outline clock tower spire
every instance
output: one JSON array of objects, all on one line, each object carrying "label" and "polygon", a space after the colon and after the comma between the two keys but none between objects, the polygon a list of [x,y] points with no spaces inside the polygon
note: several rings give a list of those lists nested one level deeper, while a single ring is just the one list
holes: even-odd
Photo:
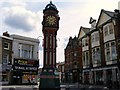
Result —
[{"label": "clock tower spire", "polygon": [[[56,63],[56,53],[57,41],[56,43],[57,39],[56,41],[57,32],[59,28],[59,22],[60,16],[59,18],[58,12],[59,12],[56,7],[52,2],[51,0],[50,3],[47,5],[46,6],[44,10],[43,11],[43,16],[42,27],[43,25],[42,29],[44,38],[43,43],[43,56],[44,54],[43,59],[43,63],[44,61],[43,65],[42,72],[40,76],[40,83],[41,83],[39,88],[53,88],[60,87],[58,73],[57,74]],[[47,86],[46,84],[47,82]]]}]

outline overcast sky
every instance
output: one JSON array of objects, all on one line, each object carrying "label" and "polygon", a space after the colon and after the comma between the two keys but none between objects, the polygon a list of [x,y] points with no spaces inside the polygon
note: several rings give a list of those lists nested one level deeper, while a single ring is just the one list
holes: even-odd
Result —
[{"label": "overcast sky", "polygon": [[[73,36],[78,36],[78,33],[81,26],[88,27],[90,27],[89,23],[90,17],[92,17],[97,20],[100,14],[101,9],[104,9],[109,11],[113,11],[116,9],[118,9],[118,4],[119,0],[51,0],[56,6],[59,12],[60,20],[60,24],[57,36],[57,58],[57,62],[61,62],[65,60],[64,57],[64,50],[70,36],[75,37]],[[42,56],[43,51],[42,46],[42,41],[43,37],[42,30],[42,24],[41,24],[43,17],[43,10],[48,3],[49,5],[50,0],[0,0],[0,34],[2,35],[3,32],[7,31],[11,34],[15,34],[25,36],[34,38],[38,38],[39,36],[40,41],[40,45],[39,52],[40,52],[39,56],[40,62],[40,66],[42,65],[42,61],[43,55]]]}]

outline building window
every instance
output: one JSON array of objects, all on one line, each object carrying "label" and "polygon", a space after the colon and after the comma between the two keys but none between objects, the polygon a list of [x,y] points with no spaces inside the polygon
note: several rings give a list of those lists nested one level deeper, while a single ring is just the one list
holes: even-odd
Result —
[{"label": "building window", "polygon": [[89,62],[89,54],[90,53],[86,52],[86,63],[88,66]]},{"label": "building window", "polygon": [[108,34],[108,26],[105,26],[104,29],[104,36],[107,36]]},{"label": "building window", "polygon": [[88,46],[88,39],[86,38],[85,37],[82,41],[82,46],[85,47],[83,46]]},{"label": "building window", "polygon": [[92,34],[91,39],[92,43],[95,42],[99,41],[99,32],[96,32]]},{"label": "building window", "polygon": [[94,48],[92,52],[92,59],[94,64],[99,63],[101,63],[101,59],[100,48],[98,47],[96,48]]},{"label": "building window", "polygon": [[4,49],[10,50],[9,49],[9,43],[8,42],[4,42]]},{"label": "building window", "polygon": [[83,53],[83,65],[89,65],[89,52],[87,51]]},{"label": "building window", "polygon": [[109,26],[109,33],[112,34],[113,34],[113,27],[111,23]]},{"label": "building window", "polygon": [[8,54],[4,54],[3,57],[3,61],[2,62],[3,64],[7,64],[9,60],[9,55]]},{"label": "building window", "polygon": [[97,61],[97,63],[101,63],[101,59],[100,48],[98,48],[100,47],[96,48],[96,51],[95,58]]},{"label": "building window", "polygon": [[85,45],[84,42],[84,38],[82,41],[82,47],[86,46]]},{"label": "building window", "polygon": [[106,55],[106,61],[109,61],[110,59],[110,47],[108,42],[105,46],[106,46],[105,49],[106,53],[105,51]]},{"label": "building window", "polygon": [[112,60],[118,59],[117,58],[116,47],[115,42],[111,42],[111,56]]},{"label": "building window", "polygon": [[24,58],[30,58],[30,59],[34,58],[34,54],[33,56],[34,50],[34,46],[32,45],[23,44],[19,44],[19,48],[18,51],[19,57]]},{"label": "building window", "polygon": [[114,30],[113,25],[110,23],[108,24],[103,27],[104,32],[104,36],[106,36],[112,34],[113,34]]},{"label": "building window", "polygon": [[117,55],[115,42],[113,41],[111,42],[109,42],[105,44],[105,49],[106,61],[113,60],[117,59]]},{"label": "building window", "polygon": [[99,33],[97,33],[99,32],[95,33],[95,41],[99,41]]},{"label": "building window", "polygon": [[91,41],[94,42],[95,40],[94,33],[91,37]]},{"label": "building window", "polygon": [[95,58],[95,49],[93,49],[92,52],[92,59],[93,63],[96,63]]},{"label": "building window", "polygon": [[86,65],[85,58],[85,51],[83,54],[83,65]]}]

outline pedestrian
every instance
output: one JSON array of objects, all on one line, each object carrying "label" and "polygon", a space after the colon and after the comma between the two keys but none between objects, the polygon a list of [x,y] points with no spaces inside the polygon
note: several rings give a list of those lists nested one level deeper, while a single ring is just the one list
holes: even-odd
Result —
[{"label": "pedestrian", "polygon": [[29,78],[28,81],[29,85],[31,83]]}]

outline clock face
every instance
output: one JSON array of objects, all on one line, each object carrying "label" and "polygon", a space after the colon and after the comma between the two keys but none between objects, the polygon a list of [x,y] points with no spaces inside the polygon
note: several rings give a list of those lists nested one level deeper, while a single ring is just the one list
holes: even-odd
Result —
[{"label": "clock face", "polygon": [[53,16],[47,16],[46,21],[49,25],[53,25],[56,24],[56,18]]}]

